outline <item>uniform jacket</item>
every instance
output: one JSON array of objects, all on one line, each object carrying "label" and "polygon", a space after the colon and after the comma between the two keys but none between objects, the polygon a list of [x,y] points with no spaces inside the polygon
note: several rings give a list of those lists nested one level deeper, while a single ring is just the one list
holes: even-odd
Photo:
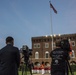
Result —
[{"label": "uniform jacket", "polygon": [[9,44],[8,43],[5,47],[0,50],[0,75],[18,75],[18,69],[20,62],[20,56],[19,49],[18,48],[13,46],[14,45]]}]

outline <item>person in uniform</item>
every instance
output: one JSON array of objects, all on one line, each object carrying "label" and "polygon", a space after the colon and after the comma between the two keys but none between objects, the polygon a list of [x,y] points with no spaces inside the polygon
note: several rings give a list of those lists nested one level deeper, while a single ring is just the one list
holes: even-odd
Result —
[{"label": "person in uniform", "polygon": [[42,61],[41,65],[41,69],[42,71],[41,70],[42,75],[45,73],[44,68],[44,61]]}]

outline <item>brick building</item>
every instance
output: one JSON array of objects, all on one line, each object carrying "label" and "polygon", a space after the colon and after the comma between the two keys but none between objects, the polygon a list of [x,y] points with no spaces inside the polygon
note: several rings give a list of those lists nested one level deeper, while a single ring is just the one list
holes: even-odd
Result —
[{"label": "brick building", "polygon": [[[52,37],[50,36],[41,36],[39,37],[33,37],[31,38],[32,42],[32,51],[33,49],[32,54],[32,60],[34,63],[34,64],[38,65],[36,64],[41,64],[42,61],[44,61],[46,65],[50,64],[51,60],[50,55],[49,55],[52,50]],[[71,61],[74,60],[75,60],[76,56],[76,45],[75,47],[76,41],[76,34],[64,34],[62,35],[54,35],[53,38],[53,48],[55,48],[55,44],[56,40],[57,40],[61,39],[66,38],[71,42],[72,46],[72,54],[71,59],[72,57]]]}]

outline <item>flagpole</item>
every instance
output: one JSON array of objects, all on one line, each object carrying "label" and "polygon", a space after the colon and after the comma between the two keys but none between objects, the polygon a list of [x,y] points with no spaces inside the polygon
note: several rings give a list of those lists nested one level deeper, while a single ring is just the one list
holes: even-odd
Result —
[{"label": "flagpole", "polygon": [[[52,51],[53,49],[53,31],[52,20],[52,10],[50,8],[50,12],[51,22],[51,31],[52,37],[51,35],[52,41]],[[48,2],[51,3],[51,0]]]}]

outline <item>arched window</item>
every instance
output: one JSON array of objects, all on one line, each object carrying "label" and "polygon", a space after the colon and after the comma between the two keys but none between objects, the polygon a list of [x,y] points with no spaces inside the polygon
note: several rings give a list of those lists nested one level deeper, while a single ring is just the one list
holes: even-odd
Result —
[{"label": "arched window", "polygon": [[35,52],[35,59],[38,59],[39,57],[39,52]]},{"label": "arched window", "polygon": [[45,58],[49,58],[49,52],[47,50],[45,53]]},{"label": "arched window", "polygon": [[50,66],[50,63],[49,62],[45,62],[46,67],[47,66]]},{"label": "arched window", "polygon": [[73,49],[72,51],[71,58],[75,58],[75,53]]},{"label": "arched window", "polygon": [[34,65],[39,66],[40,66],[40,63],[39,62],[35,62]]}]

